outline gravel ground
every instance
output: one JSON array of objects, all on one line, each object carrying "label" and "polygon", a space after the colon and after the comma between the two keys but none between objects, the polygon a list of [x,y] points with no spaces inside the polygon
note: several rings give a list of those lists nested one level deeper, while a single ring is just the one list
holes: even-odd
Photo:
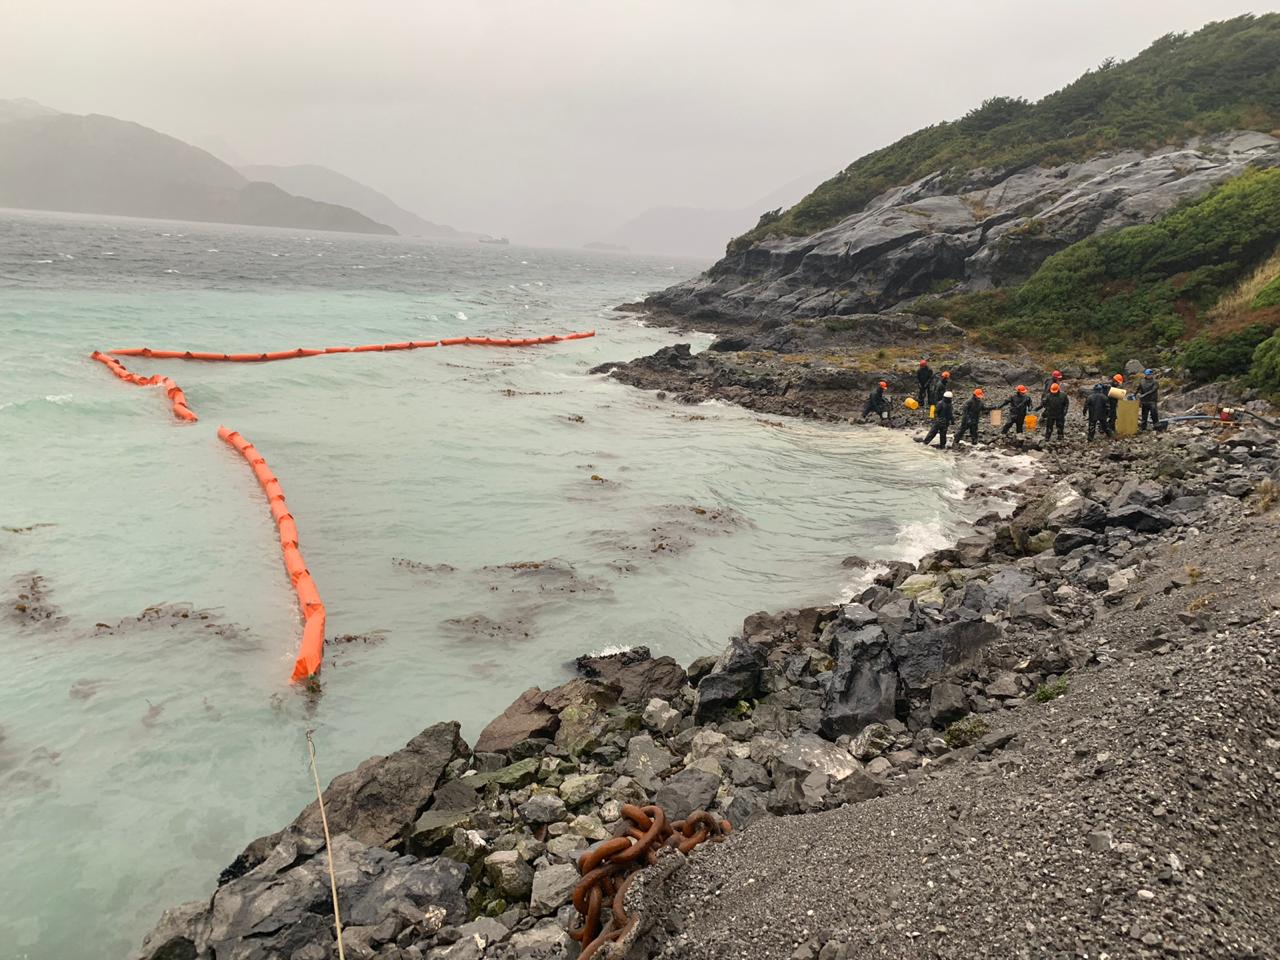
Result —
[{"label": "gravel ground", "polygon": [[1276,575],[1277,512],[1254,516],[1244,508],[1215,517],[1180,543],[1161,545],[1143,584],[1110,613],[1071,639],[1094,651],[1094,663],[1068,675],[1068,691],[1059,699],[1003,711],[992,725],[1016,738],[989,758],[927,766],[899,793],[821,814],[764,820],[721,845],[705,847],[662,884],[637,885],[631,900],[644,919],[627,957],[834,959],[849,957],[1280,957],[1280,644],[1280,582]]}]

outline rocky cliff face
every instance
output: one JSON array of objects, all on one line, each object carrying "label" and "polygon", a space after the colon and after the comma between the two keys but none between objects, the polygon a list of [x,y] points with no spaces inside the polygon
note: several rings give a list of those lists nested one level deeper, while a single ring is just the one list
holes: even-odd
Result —
[{"label": "rocky cliff face", "polygon": [[893,310],[925,294],[981,290],[1025,281],[1048,256],[1094,234],[1157,220],[1180,203],[1198,197],[1249,167],[1280,165],[1280,140],[1263,133],[1230,133],[1146,156],[1139,152],[1107,154],[1080,163],[1015,170],[972,170],[959,179],[941,172],[883,193],[858,213],[812,236],[769,240],[724,258],[702,275],[648,298],[647,307],[714,326]]}]

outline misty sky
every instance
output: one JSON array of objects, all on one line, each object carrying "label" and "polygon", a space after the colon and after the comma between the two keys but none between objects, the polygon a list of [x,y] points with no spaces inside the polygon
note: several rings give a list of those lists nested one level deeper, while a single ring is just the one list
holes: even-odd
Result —
[{"label": "misty sky", "polygon": [[1129,58],[1159,35],[1275,5],[1224,0],[903,0],[897,3],[820,0],[228,0],[215,4],[168,0],[60,0],[51,4],[3,0],[0,98],[28,96],[60,110],[128,118],[210,148],[230,162],[324,164],[377,187],[431,220],[536,242],[581,244],[653,205],[744,207],[803,174],[820,181],[863,153],[933,121],[954,118],[992,94],[1043,96],[1109,56]]}]

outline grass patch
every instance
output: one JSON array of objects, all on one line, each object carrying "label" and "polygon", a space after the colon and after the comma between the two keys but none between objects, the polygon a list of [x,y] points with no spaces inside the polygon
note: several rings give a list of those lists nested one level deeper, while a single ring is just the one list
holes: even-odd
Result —
[{"label": "grass patch", "polygon": [[1068,682],[1064,679],[1059,679],[1049,683],[1040,685],[1033,694],[1033,698],[1036,702],[1043,703],[1049,702],[1062,696],[1068,691]]},{"label": "grass patch", "polygon": [[950,748],[956,749],[974,744],[989,732],[989,726],[980,716],[970,715],[949,725],[944,732],[943,739]]}]

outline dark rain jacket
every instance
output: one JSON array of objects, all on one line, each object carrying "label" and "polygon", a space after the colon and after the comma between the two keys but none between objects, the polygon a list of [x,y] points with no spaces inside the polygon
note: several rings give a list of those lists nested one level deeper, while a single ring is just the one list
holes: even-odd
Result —
[{"label": "dark rain jacket", "polygon": [[934,375],[932,370],[927,364],[918,368],[917,377],[919,385],[922,390],[927,388],[932,380]]},{"label": "dark rain jacket", "polygon": [[1040,407],[1044,411],[1047,418],[1052,419],[1060,417],[1065,418],[1069,405],[1069,398],[1064,392],[1054,393],[1050,392],[1046,396]]},{"label": "dark rain jacket", "polygon": [[1110,400],[1105,390],[1095,390],[1088,395],[1085,402],[1088,420],[1096,422],[1109,420]]},{"label": "dark rain jacket", "polygon": [[943,393],[952,389],[950,378],[945,379],[940,376],[937,376],[932,379],[929,389],[928,398],[930,403],[936,405],[941,402]]},{"label": "dark rain jacket", "polygon": [[1031,411],[1033,402],[1030,394],[1020,394],[1015,392],[996,408],[1008,408],[1012,419],[1016,420],[1024,417]]},{"label": "dark rain jacket", "polygon": [[1136,391],[1137,398],[1143,405],[1153,405],[1158,402],[1159,384],[1154,378],[1144,378],[1138,383]]},{"label": "dark rain jacket", "polygon": [[935,420],[938,424],[947,425],[951,424],[954,419],[953,405],[952,400],[941,396],[936,402]]},{"label": "dark rain jacket", "polygon": [[965,424],[978,422],[982,414],[986,408],[981,398],[972,395],[966,402],[962,410],[962,423]]},{"label": "dark rain jacket", "polygon": [[876,413],[882,413],[887,407],[884,388],[877,385],[873,390],[868,399],[866,407]]}]

